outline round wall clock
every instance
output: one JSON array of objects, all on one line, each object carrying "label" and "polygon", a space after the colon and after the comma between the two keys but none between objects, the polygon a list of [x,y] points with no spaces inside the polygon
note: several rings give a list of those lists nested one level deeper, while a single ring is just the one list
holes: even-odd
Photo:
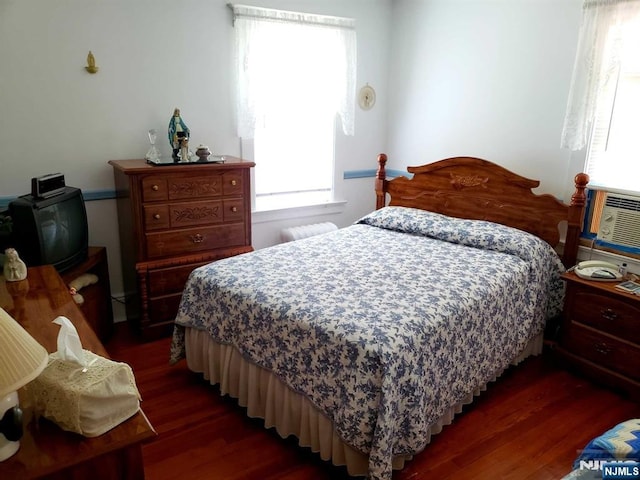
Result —
[{"label": "round wall clock", "polygon": [[358,102],[361,109],[365,110],[369,110],[374,106],[376,99],[376,94],[374,88],[367,84],[361,88],[358,95]]}]

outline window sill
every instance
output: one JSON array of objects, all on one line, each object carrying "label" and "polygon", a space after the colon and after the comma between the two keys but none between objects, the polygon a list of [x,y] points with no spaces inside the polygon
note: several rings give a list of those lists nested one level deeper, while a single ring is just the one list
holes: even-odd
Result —
[{"label": "window sill", "polygon": [[620,194],[624,195],[635,196],[635,197],[640,196],[640,191],[636,190],[628,190],[617,188],[612,187],[608,187],[596,184],[589,183],[587,186],[588,189]]},{"label": "window sill", "polygon": [[326,215],[343,213],[347,202],[345,201],[330,201],[315,204],[303,205],[293,207],[273,208],[266,207],[252,211],[252,223],[264,223],[273,221],[290,219],[294,218],[309,217],[321,215]]}]

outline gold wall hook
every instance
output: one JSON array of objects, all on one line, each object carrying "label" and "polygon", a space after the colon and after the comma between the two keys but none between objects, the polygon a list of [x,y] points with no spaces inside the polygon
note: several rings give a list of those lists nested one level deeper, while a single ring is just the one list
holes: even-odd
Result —
[{"label": "gold wall hook", "polygon": [[87,66],[85,67],[86,71],[92,74],[94,74],[98,72],[99,68],[95,64],[95,58],[91,51],[89,51],[87,58]]}]

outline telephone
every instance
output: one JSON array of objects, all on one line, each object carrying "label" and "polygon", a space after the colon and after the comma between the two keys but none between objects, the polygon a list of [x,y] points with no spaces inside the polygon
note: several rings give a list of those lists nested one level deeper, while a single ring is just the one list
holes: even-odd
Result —
[{"label": "telephone", "polygon": [[618,281],[622,280],[623,276],[618,270],[618,266],[610,262],[595,260],[590,260],[588,261],[579,262],[574,268],[576,275],[585,279],[597,281]]}]

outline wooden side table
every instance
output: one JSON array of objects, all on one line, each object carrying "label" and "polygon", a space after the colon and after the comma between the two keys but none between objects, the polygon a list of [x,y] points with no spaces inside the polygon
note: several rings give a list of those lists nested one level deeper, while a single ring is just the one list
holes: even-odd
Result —
[{"label": "wooden side table", "polygon": [[[142,452],[142,443],[154,438],[156,433],[141,409],[137,414],[101,436],[90,438],[64,431],[48,420],[28,421],[31,412],[24,412],[27,422],[19,450],[16,454],[0,464],[0,479],[32,479],[41,478],[66,480],[91,478],[97,480],[144,479]],[[53,266],[29,267],[27,279],[20,282],[5,282],[4,278],[0,277],[0,306],[22,325],[30,334],[50,352],[57,350],[57,335],[60,327],[51,321],[59,316],[65,316],[75,325],[84,348],[108,358],[106,350],[89,325],[68,291],[68,287]]]},{"label": "wooden side table", "polygon": [[562,275],[567,285],[559,345],[555,350],[560,359],[593,379],[627,393],[633,398],[640,399],[640,313],[640,297],[616,289],[614,282],[599,282],[581,279],[573,271]]}]

